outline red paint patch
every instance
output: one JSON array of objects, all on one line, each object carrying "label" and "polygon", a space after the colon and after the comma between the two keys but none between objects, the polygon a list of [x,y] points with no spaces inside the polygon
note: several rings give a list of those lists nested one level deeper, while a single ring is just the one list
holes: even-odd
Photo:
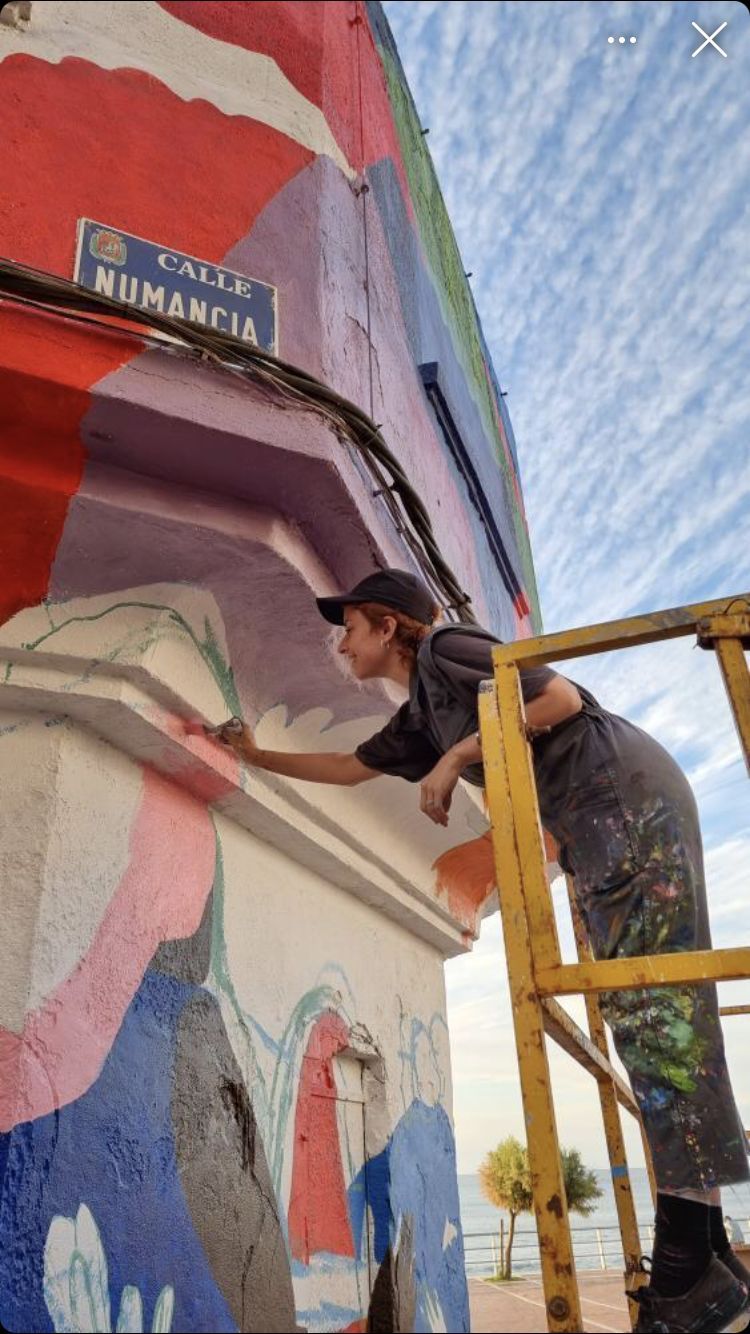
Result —
[{"label": "red paint patch", "polygon": [[79,485],[85,457],[78,427],[91,399],[87,390],[92,381],[124,364],[143,344],[132,338],[86,331],[71,324],[2,304],[0,311],[0,339],[3,361],[0,370],[0,549],[3,577],[0,593],[0,624],[25,607],[38,604],[47,594],[50,570],[60,538],[70,502]]},{"label": "red paint patch", "polygon": [[209,806],[226,795],[237,790],[239,782],[239,764],[234,763],[235,776],[231,779],[206,767],[186,760],[184,764],[173,766],[170,771],[171,776],[193,796]]},{"label": "red paint patch", "polygon": [[355,5],[332,5],[326,0],[257,0],[250,4],[225,3],[220,0],[162,0],[159,6],[175,18],[212,38],[270,57],[293,86],[312,104],[323,111],[335,138],[350,163],[355,164],[359,156],[360,137],[356,72],[356,31],[350,21],[355,12]]},{"label": "red paint patch", "polygon": [[[0,156],[0,226],[6,256],[49,272],[72,277],[77,221],[83,215],[216,262],[249,231],[262,207],[315,156],[275,130],[244,117],[228,117],[205,101],[185,102],[153,77],[127,69],[108,71],[84,60],[68,58],[56,64],[17,54],[3,61],[3,150]],[[139,353],[142,343],[113,334],[85,333],[50,317],[32,317],[5,305],[0,314],[4,366],[0,386],[0,475],[3,481],[2,527],[3,593],[0,602],[0,622],[44,598],[71,497],[77,491],[85,459],[79,427],[91,400],[86,390]]]},{"label": "red paint patch", "polygon": [[[313,159],[314,154],[272,128],[248,118],[226,115],[204,100],[186,102],[152,76],[130,69],[107,70],[75,57],[53,64],[24,55],[10,57],[3,62],[3,152],[0,156],[0,212],[4,251],[12,258],[64,276],[72,276],[77,220],[83,215],[217,263],[250,230],[259,212],[295,174]],[[54,208],[49,207],[50,191],[54,191]]]},{"label": "red paint patch", "polygon": [[515,638],[518,640],[531,637],[534,633],[534,629],[529,616],[519,617],[516,613],[515,618],[516,625]]},{"label": "red paint patch", "polygon": [[547,863],[558,863],[559,849],[557,841],[551,833],[543,829],[542,832]]},{"label": "red paint patch", "polygon": [[270,57],[295,88],[324,115],[334,137],[350,165],[358,171],[390,157],[396,169],[407,209],[412,214],[411,198],[383,68],[363,3],[332,4],[327,0],[256,0],[251,4],[226,3],[221,0],[159,0],[163,9],[206,35]]},{"label": "red paint patch", "polygon": [[514,612],[520,621],[529,616],[531,608],[525,592],[522,589],[516,596],[513,605]]},{"label": "red paint patch", "polygon": [[347,1026],[337,1014],[328,1011],[318,1019],[311,1033],[301,1069],[295,1120],[293,1171],[288,1220],[290,1245],[293,1258],[309,1264],[311,1256],[319,1251],[353,1258],[355,1253],[353,1236],[349,1217],[338,1130],[333,1059],[350,1042]]},{"label": "red paint patch", "polygon": [[142,801],[131,832],[129,865],[108,907],[89,950],[71,974],[26,1021],[21,1035],[0,1028],[0,1133],[19,1123],[39,1117],[80,1097],[96,1079],[154,951],[163,940],[189,937],[197,930],[213,880],[215,860],[214,828],[203,804],[150,770],[145,768]]}]

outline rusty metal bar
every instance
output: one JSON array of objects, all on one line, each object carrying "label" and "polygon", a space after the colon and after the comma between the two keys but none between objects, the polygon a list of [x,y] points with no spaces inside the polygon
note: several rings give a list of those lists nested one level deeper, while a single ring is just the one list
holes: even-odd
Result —
[{"label": "rusty metal bar", "polygon": [[[750,977],[750,946],[602,960],[593,960],[569,878],[568,887],[579,958],[578,964],[561,963],[552,898],[544,872],[545,858],[530,748],[526,742],[518,666],[548,663],[697,633],[700,645],[716,652],[750,774],[750,675],[743,651],[750,646],[750,597],[741,595],[498,646],[493,651],[494,680],[480,689],[479,712],[484,766],[523,1097],[549,1329],[564,1331],[581,1328],[579,1302],[564,1192],[560,1185],[559,1151],[544,1037],[546,1032],[597,1079],[623,1243],[626,1289],[630,1294],[639,1283],[640,1244],[620,1122],[619,1104],[638,1116],[652,1196],[657,1197],[653,1165],[634,1096],[613,1069],[597,993]],[[554,998],[570,994],[584,994],[590,1037],[586,1036]],[[750,1005],[724,1008],[722,1014],[750,1013]],[[631,1322],[635,1317],[634,1302],[630,1303]]]},{"label": "rusty metal bar", "polygon": [[496,669],[497,705],[507,779],[511,816],[521,866],[525,909],[533,942],[535,969],[560,966],[561,960],[555,916],[546,876],[546,854],[539,813],[531,751],[526,737],[525,722],[518,669],[513,663]]},{"label": "rusty metal bar", "polygon": [[545,1033],[570,1055],[600,1083],[609,1083],[614,1085],[618,1102],[635,1117],[639,1117],[639,1110],[631,1090],[614,1069],[608,1059],[558,1002],[549,997],[542,999]]},{"label": "rusty metal bar", "polygon": [[[640,1264],[642,1250],[618,1102],[625,1106],[620,1095],[620,1084],[630,1093],[642,1139],[649,1180],[653,1183],[653,1165],[638,1106],[628,1086],[613,1072],[612,1080],[598,1080],[598,1089],[623,1251],[624,1277],[631,1326],[635,1329],[639,1314],[637,1303],[630,1296],[646,1279]],[[592,992],[584,997],[591,1041],[610,1065],[609,1045],[598,996]],[[576,898],[573,878],[566,874],[565,879],[579,962],[592,958],[591,946]]]},{"label": "rusty metal bar", "polygon": [[496,666],[516,662],[531,666],[674,638],[695,634],[699,622],[711,617],[724,615],[732,604],[745,602],[750,606],[750,595],[742,594],[733,597],[659,611],[654,613],[581,627],[549,635],[530,638],[498,646],[493,649],[493,661]]},{"label": "rusty metal bar", "polygon": [[[573,1334],[583,1328],[561,1163],[544,1032],[544,1012],[534,984],[534,962],[523,887],[525,869],[513,819],[513,805],[506,757],[507,733],[501,738],[498,704],[492,682],[479,692],[479,714],[488,811],[492,826],[495,869],[502,900],[502,924],[527,1136],[548,1328],[560,1334]],[[519,745],[526,745],[522,725],[521,701],[517,670],[510,679],[510,709]],[[539,833],[538,866],[547,887]]]},{"label": "rusty metal bar", "polygon": [[654,1209],[656,1209],[657,1195],[657,1186],[650,1149],[642,1121],[641,1124],[641,1136],[644,1155],[649,1182],[651,1196]]},{"label": "rusty metal bar", "polygon": [[750,777],[750,673],[742,644],[738,639],[723,638],[715,640],[715,649],[744,757],[747,770]]},{"label": "rusty metal bar", "polygon": [[627,957],[538,969],[536,975],[537,990],[541,996],[554,996],[613,990],[625,990],[711,981],[734,980],[750,977],[750,946],[732,948],[680,952],[647,956]]},{"label": "rusty metal bar", "polygon": [[736,599],[722,614],[712,615],[701,619],[695,627],[700,647],[714,649],[716,639],[740,639],[744,647],[750,647],[750,600],[744,610],[740,610],[741,599]]}]

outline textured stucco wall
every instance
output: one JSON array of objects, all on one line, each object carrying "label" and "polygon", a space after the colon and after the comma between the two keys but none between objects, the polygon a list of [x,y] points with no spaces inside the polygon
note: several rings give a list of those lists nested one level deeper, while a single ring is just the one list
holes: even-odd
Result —
[{"label": "textured stucco wall", "polygon": [[[394,709],[394,696],[344,679],[312,597],[349,583],[381,563],[407,565],[411,557],[364,469],[320,417],[131,334],[73,322],[0,303],[0,742],[3,971],[0,975],[0,1322],[9,1329],[212,1329],[465,1329],[468,1317],[455,1174],[441,960],[470,946],[494,885],[483,813],[469,793],[457,794],[447,832],[420,817],[413,792],[393,778],[343,792],[246,772],[185,722],[242,712],[269,748],[350,750]],[[356,3],[35,3],[28,26],[0,27],[0,82],[4,108],[0,216],[5,255],[51,273],[72,274],[77,219],[84,215],[278,286],[279,351],[373,413],[428,508],[439,543],[485,622],[507,638],[532,626],[536,598],[511,432],[410,95],[379,6]],[[437,425],[418,368],[437,362],[440,386],[500,530],[512,580],[504,583],[463,479]]]}]

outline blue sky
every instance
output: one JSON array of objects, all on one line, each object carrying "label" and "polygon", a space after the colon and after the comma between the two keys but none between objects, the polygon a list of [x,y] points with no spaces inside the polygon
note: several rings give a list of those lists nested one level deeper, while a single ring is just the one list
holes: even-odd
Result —
[{"label": "blue sky", "polygon": [[[386,0],[386,10],[428,140],[514,426],[544,619],[547,631],[750,590],[750,14],[740,3],[595,3],[464,0]],[[715,944],[750,943],[750,792],[715,661],[683,640],[585,661],[566,668],[611,708],[647,728],[680,759],[694,785],[702,816]],[[487,1149],[506,1133],[524,1133],[498,918],[488,919],[473,955],[447,965],[459,1171],[472,1171]],[[582,1149],[592,1166],[607,1162],[594,1085],[562,1053],[552,1052],[561,1139]],[[750,1125],[750,1071],[746,1057],[750,1017],[724,1022],[730,1065],[741,1110]],[[750,982],[722,986],[721,1003],[750,1002]],[[717,40],[727,57],[710,47],[692,56],[703,40],[692,22],[709,34],[727,21]],[[628,1133],[633,1163],[643,1162],[636,1135]],[[561,910],[561,937],[570,958],[573,945]]]}]

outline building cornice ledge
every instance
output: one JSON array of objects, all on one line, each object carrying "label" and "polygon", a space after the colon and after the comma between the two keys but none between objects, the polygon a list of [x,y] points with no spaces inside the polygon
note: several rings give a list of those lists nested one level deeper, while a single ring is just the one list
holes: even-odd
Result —
[{"label": "building cornice ledge", "polygon": [[[465,925],[450,912],[448,905],[412,882],[359,839],[350,822],[346,826],[305,798],[296,786],[279,776],[237,765],[235,758],[184,727],[197,714],[188,702],[141,665],[123,664],[20,648],[0,650],[0,708],[4,711],[69,720],[92,731],[139,764],[147,764],[307,870],[346,891],[425,940],[446,957],[464,953],[469,946]],[[361,794],[363,814],[369,800]],[[351,813],[351,795],[346,815]]]}]

